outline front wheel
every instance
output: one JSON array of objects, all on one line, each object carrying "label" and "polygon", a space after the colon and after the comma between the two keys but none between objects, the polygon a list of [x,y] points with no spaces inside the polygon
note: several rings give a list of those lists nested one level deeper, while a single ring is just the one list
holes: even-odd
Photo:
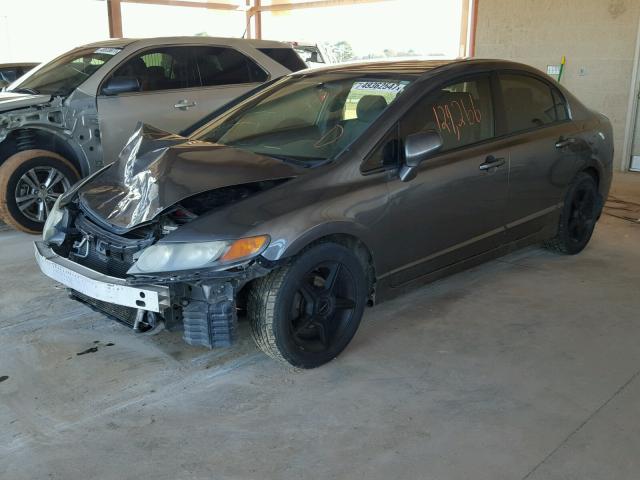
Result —
[{"label": "front wheel", "polygon": [[365,307],[367,294],[367,283],[363,267],[357,257],[346,247],[332,243],[321,243],[306,250],[288,265],[284,266],[257,280],[249,291],[247,308],[253,337],[258,347],[273,358],[286,362],[296,367],[308,369],[323,365],[339,355],[351,341],[359,325]]},{"label": "front wheel", "polygon": [[80,177],[75,167],[67,160],[56,153],[44,150],[34,149],[16,153],[7,159],[0,167],[0,218],[15,229],[25,232],[35,234],[41,232],[50,210],[58,197],[69,189]]},{"label": "front wheel", "polygon": [[595,179],[585,172],[580,172],[569,187],[566,194],[560,217],[558,229],[556,236],[545,243],[545,247],[556,252],[571,255],[581,252],[587,245],[592,235],[602,204]]}]

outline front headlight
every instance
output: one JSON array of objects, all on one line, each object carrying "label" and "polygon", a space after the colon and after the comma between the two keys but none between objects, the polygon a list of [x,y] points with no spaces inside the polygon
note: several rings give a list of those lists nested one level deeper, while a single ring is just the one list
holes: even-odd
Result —
[{"label": "front headlight", "polygon": [[59,205],[62,197],[58,197],[52,208],[49,213],[45,222],[42,233],[42,237],[44,242],[49,243],[58,232],[55,227],[63,220],[64,216],[64,210],[59,207]]},{"label": "front headlight", "polygon": [[190,270],[209,267],[224,263],[231,263],[249,258],[258,254],[268,245],[269,236],[248,237],[233,241],[218,241],[191,243],[162,243],[153,245],[143,250],[136,263],[131,267],[127,273],[132,274],[143,274],[148,273]]}]

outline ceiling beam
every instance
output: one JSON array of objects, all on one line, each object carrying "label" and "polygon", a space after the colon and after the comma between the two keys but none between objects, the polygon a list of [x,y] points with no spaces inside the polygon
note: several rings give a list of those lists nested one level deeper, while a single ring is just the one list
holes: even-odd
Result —
[{"label": "ceiling beam", "polygon": [[210,1],[201,2],[190,0],[117,0],[126,3],[131,3],[155,5],[201,8],[215,10],[220,10],[233,11],[244,10],[244,8],[238,4],[232,4],[209,2]]},{"label": "ceiling beam", "polygon": [[121,0],[107,0],[109,30],[110,38],[122,38],[123,36],[122,22],[121,7]]},{"label": "ceiling beam", "polygon": [[311,0],[307,1],[303,1],[295,3],[280,4],[264,5],[259,7],[255,7],[253,9],[265,12],[282,11],[287,11],[300,9],[328,7],[345,6],[360,4],[377,3],[392,1],[394,0]]}]

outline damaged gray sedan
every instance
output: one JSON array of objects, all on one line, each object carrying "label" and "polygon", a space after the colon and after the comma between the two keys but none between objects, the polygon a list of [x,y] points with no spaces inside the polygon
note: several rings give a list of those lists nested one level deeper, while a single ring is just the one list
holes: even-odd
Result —
[{"label": "damaged gray sedan", "polygon": [[586,108],[565,89],[529,66],[497,61],[458,61],[454,62],[399,62],[346,65],[289,75],[240,102],[218,117],[204,120],[180,137],[142,124],[130,138],[118,160],[70,189],[56,201],[43,231],[43,241],[35,243],[36,259],[45,274],[69,287],[72,297],[142,332],[182,329],[186,343],[208,347],[228,346],[236,340],[238,311],[248,317],[256,344],[270,356],[302,368],[318,367],[336,357],[353,338],[366,305],[389,298],[412,287],[474,265],[537,241],[560,253],[575,254],[587,246],[610,186],[613,150],[610,121]]}]

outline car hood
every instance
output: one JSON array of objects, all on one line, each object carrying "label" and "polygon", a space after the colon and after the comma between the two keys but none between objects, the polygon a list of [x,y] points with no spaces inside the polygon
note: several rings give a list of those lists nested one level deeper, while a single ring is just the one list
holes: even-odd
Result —
[{"label": "car hood", "polygon": [[152,220],[164,210],[189,197],[219,188],[265,181],[292,178],[305,173],[308,169],[294,166],[270,157],[222,145],[192,140],[140,123],[115,163],[81,185],[77,191],[82,209],[109,226],[114,232],[123,233]]},{"label": "car hood", "polygon": [[42,94],[28,94],[9,92],[0,92],[0,112],[10,111],[16,109],[34,106],[44,104],[51,100],[51,96]]}]

